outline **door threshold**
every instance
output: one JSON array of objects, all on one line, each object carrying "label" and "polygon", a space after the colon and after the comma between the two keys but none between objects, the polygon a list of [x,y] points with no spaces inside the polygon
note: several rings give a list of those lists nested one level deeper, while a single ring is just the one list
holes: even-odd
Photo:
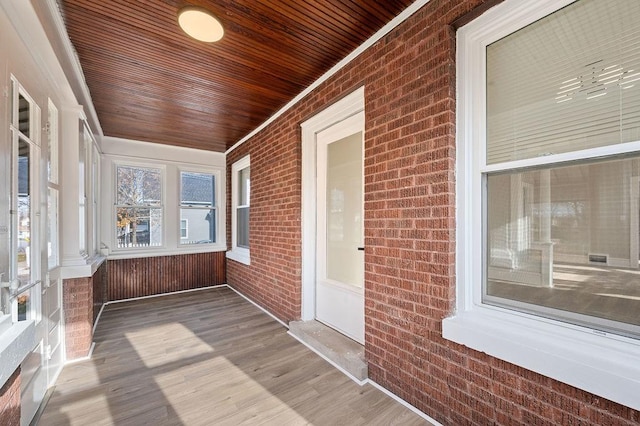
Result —
[{"label": "door threshold", "polygon": [[289,333],[340,368],[357,380],[362,382],[368,379],[368,369],[364,354],[364,346],[329,327],[315,320],[309,321],[293,321],[289,323]]}]

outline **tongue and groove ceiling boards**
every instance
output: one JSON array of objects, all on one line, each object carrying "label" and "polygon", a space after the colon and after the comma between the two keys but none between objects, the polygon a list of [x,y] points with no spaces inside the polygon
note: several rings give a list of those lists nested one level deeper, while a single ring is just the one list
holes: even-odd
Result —
[{"label": "tongue and groove ceiling boards", "polygon": [[[363,1],[349,0],[192,0],[188,3],[182,0],[58,0],[69,37],[78,55],[93,102],[105,136],[115,137],[223,152],[251,132],[410,5],[412,0]],[[224,37],[214,44],[196,41],[183,32],[177,22],[178,10],[189,5],[201,7],[215,15],[224,27]]]}]

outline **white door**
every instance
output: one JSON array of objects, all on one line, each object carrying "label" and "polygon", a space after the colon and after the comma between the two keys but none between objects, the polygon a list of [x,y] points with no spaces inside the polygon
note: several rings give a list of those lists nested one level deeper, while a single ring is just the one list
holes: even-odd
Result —
[{"label": "white door", "polygon": [[16,81],[13,81],[12,100],[12,120],[11,124],[12,148],[11,232],[11,299],[14,321],[34,320],[36,325],[36,345],[21,365],[21,424],[29,424],[40,404],[48,387],[46,367],[46,360],[43,356],[47,322],[42,315],[42,271],[41,210],[40,181],[41,177],[39,140],[40,136],[40,109]]},{"label": "white door", "polygon": [[364,256],[363,197],[363,153],[364,113],[361,112],[318,133],[317,138],[317,183],[316,292],[316,319],[324,323],[360,343],[364,344]]}]

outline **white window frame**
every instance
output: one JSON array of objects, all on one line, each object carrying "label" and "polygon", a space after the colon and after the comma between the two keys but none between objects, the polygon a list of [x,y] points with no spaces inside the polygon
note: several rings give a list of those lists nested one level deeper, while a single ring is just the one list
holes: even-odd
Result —
[{"label": "white window frame", "polygon": [[[215,196],[213,207],[202,207],[202,209],[214,209],[216,217],[215,230],[216,241],[206,244],[207,247],[212,246],[220,246],[221,242],[219,241],[226,238],[220,234],[220,218],[224,211],[220,208],[222,199],[221,196],[223,189],[221,183],[221,174],[219,170],[215,170],[190,167],[182,167],[178,169],[178,194],[177,198],[178,206],[178,218],[180,218],[180,209],[188,207],[182,204],[182,173],[195,173],[212,175],[214,179],[214,186]],[[179,235],[178,244],[180,248],[186,248],[194,246],[193,244],[185,244],[180,241],[186,238],[181,238],[181,230],[179,229]]]},{"label": "white window frame", "polygon": [[51,99],[48,99],[48,119],[47,123],[48,143],[48,164],[49,170],[47,181],[47,190],[48,206],[50,202],[51,193],[54,194],[55,200],[55,223],[51,223],[49,219],[52,213],[48,211],[47,226],[51,228],[45,235],[50,236],[52,241],[47,241],[47,248],[52,252],[48,254],[48,267],[49,271],[56,268],[60,265],[60,235],[59,231],[60,209],[59,161],[59,113],[57,108]]},{"label": "white window frame", "polygon": [[[140,163],[121,161],[113,161],[113,207],[111,219],[111,232],[113,240],[113,247],[112,251],[115,253],[130,252],[143,252],[148,251],[152,252],[165,249],[166,245],[167,222],[165,205],[167,180],[166,177],[166,168],[163,164],[149,163]],[[161,208],[162,218],[161,224],[162,228],[162,237],[160,245],[155,246],[125,247],[118,247],[118,239],[116,223],[118,207],[124,207],[117,204],[118,191],[117,190],[118,175],[117,171],[119,167],[124,167],[150,169],[155,169],[160,171],[161,187],[161,199],[159,204],[153,208]]]},{"label": "white window frame", "polygon": [[[239,182],[238,175],[240,171],[250,166],[250,156],[248,155],[233,163],[231,175],[231,188],[232,194],[231,199],[232,203],[231,222],[232,230],[231,234],[232,238],[232,249],[226,253],[226,257],[244,264],[250,265],[250,248],[240,247],[237,244],[237,220],[238,196],[238,188]],[[250,205],[251,194],[249,194],[249,209]]]},{"label": "white window frame", "polygon": [[443,337],[447,339],[635,409],[640,409],[640,340],[638,340],[482,303],[483,255],[483,237],[482,205],[483,199],[482,174],[504,168],[524,167],[534,164],[546,164],[620,153],[640,152],[640,141],[528,160],[520,160],[494,166],[486,166],[485,141],[486,129],[486,46],[569,4],[575,0],[541,0],[533,2],[520,0],[506,0],[459,30],[457,36],[457,186],[456,214],[457,230],[456,263],[457,289],[456,312],[443,320]]}]

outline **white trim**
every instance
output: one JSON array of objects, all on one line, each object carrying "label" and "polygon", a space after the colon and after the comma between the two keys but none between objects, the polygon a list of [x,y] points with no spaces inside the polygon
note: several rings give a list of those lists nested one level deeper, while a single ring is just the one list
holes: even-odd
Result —
[{"label": "white trim", "polygon": [[35,320],[17,322],[0,334],[0,358],[3,362],[0,362],[0,387],[2,387],[24,360],[32,351],[36,345],[36,333]]},{"label": "white trim", "polygon": [[233,287],[227,284],[223,284],[240,296],[259,309],[287,329],[289,329],[289,326],[269,311]]},{"label": "white trim", "polygon": [[312,346],[290,331],[286,333],[309,349],[332,366],[341,372],[349,378],[360,386],[363,386],[369,383],[369,379],[360,380],[329,358]]},{"label": "white trim", "polygon": [[191,289],[177,291],[173,292],[156,294],[125,299],[110,301],[104,303],[103,306],[114,304],[147,299],[173,295],[211,289],[220,288],[227,286],[227,284],[220,284],[218,285],[202,287]]},{"label": "white trim", "polygon": [[[250,155],[246,155],[232,164],[231,179],[231,243],[231,250],[226,253],[227,258],[250,266],[250,248],[240,247],[237,244],[237,210],[239,206],[238,203],[238,173],[244,169],[250,167]],[[250,211],[251,199],[251,186],[249,184],[248,205],[242,207],[249,207]],[[249,239],[252,237],[249,231]]]},{"label": "white trim", "polygon": [[431,0],[417,0],[398,15],[357,48],[339,62],[299,94],[283,107],[254,130],[241,139],[225,152],[227,155],[251,138],[281,116],[296,104],[356,58],[357,57],[371,47],[378,41],[406,20]]},{"label": "white trim", "polygon": [[65,359],[64,366],[78,363],[91,360],[95,346],[95,342],[92,342],[88,352],[86,356],[78,358],[75,358],[71,360],[66,360],[66,357]]},{"label": "white trim", "polygon": [[[505,0],[457,32],[457,104],[456,221],[457,225],[456,270],[457,312],[442,323],[444,338],[635,409],[640,409],[640,362],[640,341],[604,332],[524,313],[483,304],[481,284],[483,259],[478,253],[482,253],[482,218],[477,209],[482,205],[483,188],[479,177],[481,172],[494,169],[482,166],[485,160],[485,75],[485,55],[487,45],[569,4],[574,0],[541,0],[534,2],[522,0]],[[609,154],[627,150],[638,145],[625,144],[605,151]],[[562,154],[554,157],[556,161],[574,159],[572,155]],[[510,166],[529,164],[523,161],[509,163]],[[590,155],[601,151],[589,150]]]},{"label": "white trim", "polygon": [[102,305],[100,310],[97,316],[92,329],[92,336],[95,335],[95,330],[96,332],[97,325],[100,319],[105,307],[109,302],[104,302]]},{"label": "white trim", "polygon": [[301,273],[302,287],[301,319],[305,321],[315,319],[316,244],[316,215],[317,211],[316,186],[316,134],[336,123],[348,118],[363,111],[365,107],[365,87],[361,86],[339,101],[323,110],[301,124],[302,136],[302,220],[302,269]]}]

